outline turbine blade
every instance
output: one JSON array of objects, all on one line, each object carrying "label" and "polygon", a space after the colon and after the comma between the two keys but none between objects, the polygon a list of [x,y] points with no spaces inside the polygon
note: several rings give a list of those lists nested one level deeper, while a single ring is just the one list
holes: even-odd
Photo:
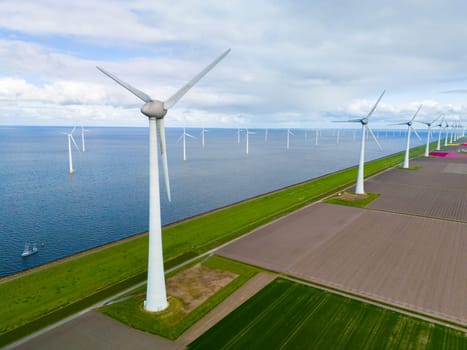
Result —
[{"label": "turbine blade", "polygon": [[423,121],[415,121],[415,122],[427,125],[428,126],[430,126],[432,123],[427,122]]},{"label": "turbine blade", "polygon": [[385,93],[385,91],[384,89],[382,93],[371,110],[368,114],[366,118],[370,118],[371,114],[372,115],[380,101]]},{"label": "turbine blade", "polygon": [[419,112],[423,105],[424,104],[421,104],[415,113],[410,121],[411,122],[413,121]]},{"label": "turbine blade", "polygon": [[111,73],[105,70],[98,66],[96,66],[97,69],[107,76],[112,79],[120,85],[128,90],[139,98],[143,101],[145,102],[149,102],[152,100],[150,96],[127,83],[123,81]]},{"label": "turbine blade", "polygon": [[440,114],[439,116],[434,119],[431,123],[432,126],[439,118],[441,118],[442,115]]},{"label": "turbine blade", "polygon": [[72,141],[72,142],[77,150],[80,152],[81,152],[79,148],[72,135],[70,133],[70,137]]},{"label": "turbine blade", "polygon": [[408,123],[407,122],[403,122],[401,123],[392,123],[387,125],[408,125]]},{"label": "turbine blade", "polygon": [[419,140],[422,141],[421,137],[420,136],[416,130],[416,129],[411,126],[410,128],[411,128]]},{"label": "turbine blade", "polygon": [[76,127],[75,125],[70,134],[73,134],[76,128]]},{"label": "turbine blade", "polygon": [[177,143],[179,143],[182,139],[184,135],[183,134],[177,139]]},{"label": "turbine blade", "polygon": [[160,149],[162,160],[164,179],[166,187],[167,195],[169,202],[171,201],[171,194],[169,177],[168,166],[166,146],[164,120],[163,118],[161,119],[156,119],[156,129],[159,137],[160,143]]},{"label": "turbine blade", "polygon": [[366,127],[369,132],[378,146],[381,151],[382,151],[382,148],[375,135],[371,128],[367,125],[366,126]]},{"label": "turbine blade", "polygon": [[196,139],[196,137],[190,134],[186,133],[185,134],[185,135],[191,138]]},{"label": "turbine blade", "polygon": [[360,122],[363,120],[361,119],[348,119],[350,120],[338,121],[331,121],[334,123],[339,123],[354,122]]},{"label": "turbine blade", "polygon": [[232,50],[228,49],[221,55],[205,68],[186,84],[173,95],[168,99],[164,103],[164,109],[168,109],[174,106],[193,86],[211,70]]}]

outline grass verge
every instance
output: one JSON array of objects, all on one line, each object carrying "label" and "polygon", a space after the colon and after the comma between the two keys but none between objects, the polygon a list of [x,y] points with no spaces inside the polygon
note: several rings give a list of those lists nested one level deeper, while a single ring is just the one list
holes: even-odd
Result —
[{"label": "grass verge", "polygon": [[[148,236],[143,236],[65,261],[40,270],[24,274],[20,277],[0,283],[0,341],[0,347],[21,337],[5,337],[5,333],[25,336],[76,312],[74,305],[79,305],[83,309],[94,304],[96,301],[88,301],[88,297],[110,288],[117,293],[121,282],[137,276],[144,276],[147,268]],[[163,228],[164,259],[169,265],[178,264],[252,230],[257,227],[351,185],[356,178],[357,168],[353,167],[261,196]],[[403,152],[365,163],[365,175],[369,176],[399,164],[403,157]],[[411,149],[411,157],[423,155],[424,146]],[[51,315],[45,320],[44,315]]]},{"label": "grass verge", "polygon": [[462,332],[421,320],[379,307],[283,279],[279,277],[189,345],[188,349],[281,349],[445,349],[465,349],[467,335]]},{"label": "grass verge", "polygon": [[326,203],[342,205],[351,206],[361,208],[365,207],[374,200],[380,196],[380,194],[372,193],[367,193],[364,195],[358,195],[348,196],[347,197],[345,193],[340,196],[338,195],[331,198],[325,200]]},{"label": "grass verge", "polygon": [[191,312],[186,315],[182,310],[182,302],[174,297],[169,297],[169,308],[159,313],[149,313],[144,311],[142,306],[145,298],[144,292],[121,302],[100,308],[101,312],[134,328],[147,332],[160,335],[169,339],[174,340],[193,324],[200,319],[251,278],[260,270],[256,268],[215,255],[203,263],[203,265],[213,269],[232,272],[239,276],[233,280]]}]

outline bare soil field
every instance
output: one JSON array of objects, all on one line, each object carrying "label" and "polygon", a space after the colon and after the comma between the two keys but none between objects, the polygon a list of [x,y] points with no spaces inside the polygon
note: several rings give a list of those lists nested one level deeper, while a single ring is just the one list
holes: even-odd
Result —
[{"label": "bare soil field", "polygon": [[462,159],[442,159],[431,158],[427,159],[419,159],[411,162],[412,165],[418,165],[422,169],[413,171],[400,169],[393,169],[366,181],[365,189],[370,192],[382,194],[381,196],[367,206],[367,208],[419,215],[458,221],[467,222],[467,162]]},{"label": "bare soil field", "polygon": [[467,310],[465,277],[467,273],[465,258],[467,254],[467,223],[455,222],[320,203],[296,212],[283,219],[266,226],[220,250],[221,255],[325,285],[431,315],[440,318],[467,325]]},{"label": "bare soil field", "polygon": [[223,287],[237,277],[236,274],[226,271],[222,271],[211,269],[200,264],[197,264],[175,275],[167,280],[167,293],[172,296],[182,301],[183,306],[182,311],[187,314],[205,301]]}]

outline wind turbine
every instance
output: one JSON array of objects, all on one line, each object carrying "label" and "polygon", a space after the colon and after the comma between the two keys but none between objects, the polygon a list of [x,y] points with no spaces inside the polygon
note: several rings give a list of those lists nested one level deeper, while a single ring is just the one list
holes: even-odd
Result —
[{"label": "wind turbine", "polygon": [[81,135],[82,151],[83,153],[86,152],[85,143],[85,130],[82,125],[81,128]]},{"label": "wind turbine", "polygon": [[318,140],[319,134],[318,129],[316,129],[315,134],[315,145],[318,145]]},{"label": "wind turbine", "polygon": [[336,142],[336,144],[339,144],[340,134],[340,129],[337,129]]},{"label": "wind turbine", "polygon": [[438,139],[437,146],[436,150],[439,151],[440,149],[441,137],[442,131],[444,120],[444,115],[443,117],[439,124],[435,125],[440,128],[438,134]]},{"label": "wind turbine", "polygon": [[291,148],[290,147],[290,137],[291,135],[294,136],[296,135],[289,129],[291,128],[288,128],[287,133],[287,149]]},{"label": "wind turbine", "polygon": [[158,171],[157,141],[158,137],[168,198],[170,202],[170,190],[166,149],[166,145],[164,123],[164,117],[169,109],[175,105],[193,86],[211,70],[231,51],[228,49],[193,78],[166,101],[153,100],[149,95],[137,89],[108,72],[99,67],[96,68],[145,102],[141,109],[142,114],[148,117],[149,123],[149,159],[150,177],[149,194],[150,198],[149,203],[149,243],[148,272],[146,298],[144,304],[144,308],[148,311],[154,312],[163,310],[168,306],[165,285],[161,231],[160,202],[159,176]]},{"label": "wind turbine", "polygon": [[[195,137],[194,136],[187,133],[185,128],[183,128],[183,132],[179,139],[178,138],[177,142],[180,142],[180,140],[183,140],[183,160],[185,161],[187,160],[186,153],[186,137],[189,137],[195,139]],[[203,135],[204,137],[204,132]]]},{"label": "wind turbine", "polygon": [[237,128],[237,144],[240,144],[240,132],[241,132],[240,128]]},{"label": "wind turbine", "polygon": [[249,135],[256,134],[255,132],[250,132],[247,128],[246,131],[246,153],[248,156],[249,152]]},{"label": "wind turbine", "polygon": [[393,124],[396,125],[407,125],[408,129],[407,130],[407,139],[405,155],[402,168],[406,169],[410,168],[409,167],[409,161],[410,145],[410,141],[411,131],[413,130],[415,134],[419,139],[421,142],[421,138],[413,126],[413,122],[423,105],[420,105],[419,107],[413,116],[409,121],[401,123]]},{"label": "wind turbine", "polygon": [[365,194],[364,187],[364,166],[365,144],[365,139],[366,129],[371,134],[379,148],[382,149],[372,130],[368,125],[369,118],[370,118],[385,93],[384,89],[382,93],[373,107],[365,118],[357,119],[352,119],[345,121],[341,122],[352,122],[361,123],[362,127],[361,134],[361,143],[359,164],[358,168],[357,181],[355,193],[358,194]]},{"label": "wind turbine", "polygon": [[73,137],[73,132],[75,131],[76,127],[77,126],[75,126],[70,133],[64,133],[67,135],[68,139],[68,145],[69,165],[69,173],[71,176],[74,172],[72,158],[72,150],[71,143],[73,143],[73,144],[78,151],[79,152],[80,152],[79,148],[74,138]]},{"label": "wind turbine", "polygon": [[268,128],[266,128],[265,131],[265,143],[269,142],[268,141]]},{"label": "wind turbine", "polygon": [[440,118],[442,116],[439,116],[432,121],[433,122],[428,122],[420,121],[418,122],[427,125],[428,129],[427,132],[427,141],[425,149],[425,153],[424,155],[425,157],[429,157],[429,147],[431,132],[432,131],[431,128],[434,122]]},{"label": "wind turbine", "polygon": [[205,133],[209,131],[207,130],[203,127],[201,132],[202,142],[202,147],[205,147]]},{"label": "wind turbine", "polygon": [[446,120],[445,124],[445,128],[444,126],[445,132],[444,146],[447,147],[448,143],[449,133],[449,124]]}]

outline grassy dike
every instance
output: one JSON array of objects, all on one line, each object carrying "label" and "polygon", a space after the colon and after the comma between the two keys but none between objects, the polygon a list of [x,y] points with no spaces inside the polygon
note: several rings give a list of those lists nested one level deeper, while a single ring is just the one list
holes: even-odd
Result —
[{"label": "grassy dike", "polygon": [[[146,235],[57,264],[29,273],[17,278],[0,283],[0,346],[10,343],[78,311],[145,279],[147,264],[147,253],[148,239]],[[354,167],[258,197],[163,228],[164,256],[167,264],[174,265],[226,242],[272,220],[317,200],[334,191],[350,186],[356,178],[357,168]],[[368,176],[397,165],[403,160],[403,151],[374,161],[368,162],[365,166],[365,172]],[[411,150],[411,157],[423,155],[424,145]]]}]

